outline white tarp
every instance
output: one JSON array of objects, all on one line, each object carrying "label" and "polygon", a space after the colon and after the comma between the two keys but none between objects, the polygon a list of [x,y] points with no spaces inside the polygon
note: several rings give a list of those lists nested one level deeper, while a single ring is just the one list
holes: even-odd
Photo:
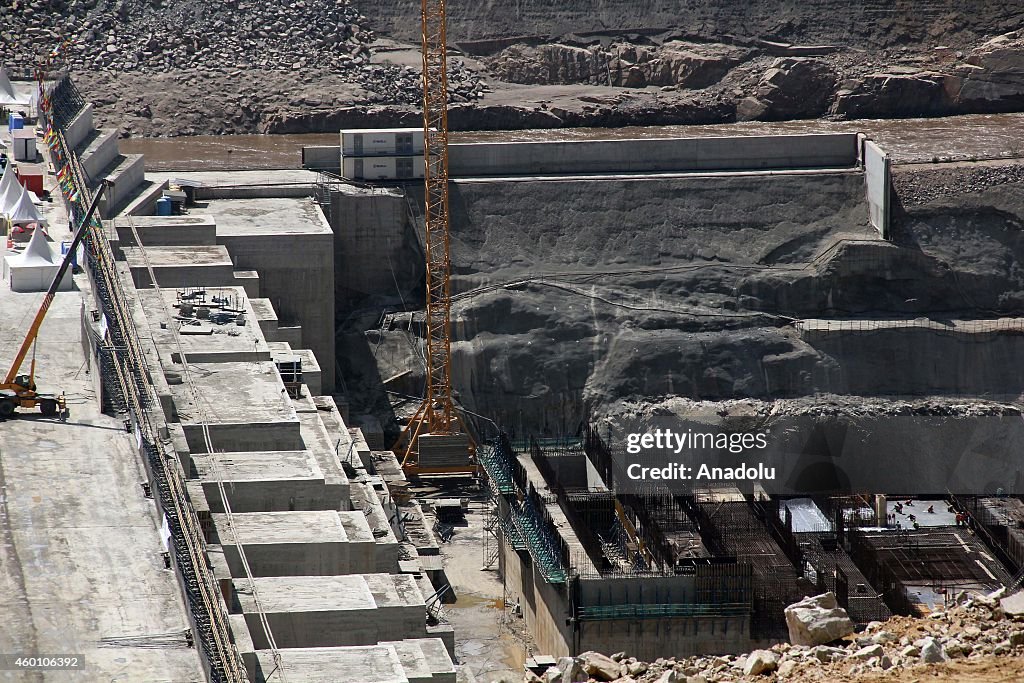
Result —
[{"label": "white tarp", "polygon": [[[4,257],[3,276],[8,281],[12,291],[21,292],[30,292],[47,291],[59,269],[62,258],[56,255],[48,242],[42,229],[35,229],[26,249],[21,253],[8,252]],[[59,290],[64,291],[72,289],[73,283],[69,267],[60,283]]]},{"label": "white tarp", "polygon": [[0,66],[0,105],[7,106],[29,106],[32,100],[32,95],[18,95],[4,68]]},{"label": "white tarp", "polygon": [[46,225],[47,221],[33,203],[29,194],[24,188],[19,185],[20,191],[20,196],[14,205],[4,211],[10,224],[15,225],[21,225],[29,223],[37,223],[41,225]]}]

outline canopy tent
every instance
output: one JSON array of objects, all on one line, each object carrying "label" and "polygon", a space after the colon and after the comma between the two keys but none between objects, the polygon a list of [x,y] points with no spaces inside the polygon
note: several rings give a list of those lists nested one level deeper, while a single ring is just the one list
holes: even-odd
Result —
[{"label": "canopy tent", "polygon": [[[13,162],[9,162],[5,167],[3,174],[0,177],[0,197],[3,197],[4,193],[12,183],[19,183],[15,175]],[[0,205],[0,211],[2,211],[2,205]]]},{"label": "canopy tent", "polygon": [[0,106],[12,107],[21,106],[27,106],[31,105],[33,98],[32,94],[24,95],[18,95],[4,68],[0,66]]},{"label": "canopy tent", "polygon": [[[43,231],[37,229],[33,233],[26,249],[21,253],[7,253],[4,258],[3,277],[8,281],[12,291],[21,292],[31,292],[46,291],[59,270],[62,258],[56,255],[47,240]],[[58,289],[63,292],[72,289],[73,282],[69,268],[62,279]]]},{"label": "canopy tent", "polygon": [[18,185],[20,189],[20,196],[14,205],[4,211],[10,224],[15,225],[31,223],[36,223],[42,225],[46,225],[47,221],[32,202],[29,193],[22,187]]},{"label": "canopy tent", "polygon": [[[15,204],[19,201],[24,189],[15,177],[12,169],[9,176],[5,171],[4,177],[7,178],[7,185],[3,186],[3,179],[0,179],[0,215],[8,214]],[[7,168],[11,168],[11,163]]]}]

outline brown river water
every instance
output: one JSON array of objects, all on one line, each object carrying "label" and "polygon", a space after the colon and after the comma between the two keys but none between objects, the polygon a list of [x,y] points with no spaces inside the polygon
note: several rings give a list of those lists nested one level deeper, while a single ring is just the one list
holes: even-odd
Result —
[{"label": "brown river water", "polygon": [[[923,119],[832,121],[815,120],[771,123],[757,122],[726,124],[607,128],[579,128],[468,132],[451,133],[451,142],[625,139],[659,137],[692,137],[840,132],[864,132],[873,138],[900,163],[1016,157],[1024,156],[1024,114],[995,114]],[[318,133],[314,134],[201,136],[166,138],[133,138],[119,141],[122,153],[145,153],[148,170],[208,170],[289,169],[301,167],[301,147],[308,145],[338,145],[338,134]]]}]

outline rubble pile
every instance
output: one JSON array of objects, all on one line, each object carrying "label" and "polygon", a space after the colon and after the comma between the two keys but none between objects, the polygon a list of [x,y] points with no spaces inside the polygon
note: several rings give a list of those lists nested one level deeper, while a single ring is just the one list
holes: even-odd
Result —
[{"label": "rubble pile", "polygon": [[[210,3],[197,0],[17,0],[0,4],[0,40],[5,47],[4,65],[16,75],[30,75],[40,56],[66,40],[67,64],[79,72],[164,73],[185,69],[222,73],[245,71],[342,74],[371,93],[370,103],[417,103],[422,96],[419,70],[390,64],[371,64],[371,45],[377,38],[367,25],[367,19],[346,0],[216,0]],[[450,65],[450,90],[453,102],[468,102],[483,96],[482,79],[457,61]]]},{"label": "rubble pile", "polygon": [[[943,667],[998,657],[1024,658],[1024,592],[1003,599],[1002,590],[989,595],[959,594],[949,610],[931,613],[927,618],[895,617],[885,622],[870,622],[861,633],[854,633],[844,610],[835,606],[835,597],[831,593],[806,599],[786,609],[790,635],[800,643],[786,643],[740,655],[703,656],[659,659],[653,662],[641,662],[622,652],[610,656],[588,651],[577,657],[564,657],[539,676],[527,673],[523,683],[570,683],[599,682],[628,683],[752,683],[756,681],[820,681],[873,680],[880,675],[925,672],[939,680],[959,680],[955,671],[948,679],[943,676]],[[845,633],[837,639],[821,642],[836,633]]]}]

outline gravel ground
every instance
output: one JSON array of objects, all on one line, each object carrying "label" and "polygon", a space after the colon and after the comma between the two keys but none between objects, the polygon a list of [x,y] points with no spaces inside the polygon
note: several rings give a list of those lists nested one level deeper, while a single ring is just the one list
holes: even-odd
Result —
[{"label": "gravel ground", "polygon": [[893,174],[893,186],[900,203],[905,207],[925,204],[934,200],[976,193],[994,187],[1024,182],[1024,164],[1014,161],[987,162],[901,167]]}]

